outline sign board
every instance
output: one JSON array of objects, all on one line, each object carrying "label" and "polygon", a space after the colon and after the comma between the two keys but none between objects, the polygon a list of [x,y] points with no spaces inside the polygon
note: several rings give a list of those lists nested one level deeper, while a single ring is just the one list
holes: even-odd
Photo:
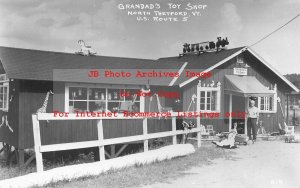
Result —
[{"label": "sign board", "polygon": [[233,74],[236,75],[247,75],[247,68],[233,68]]}]

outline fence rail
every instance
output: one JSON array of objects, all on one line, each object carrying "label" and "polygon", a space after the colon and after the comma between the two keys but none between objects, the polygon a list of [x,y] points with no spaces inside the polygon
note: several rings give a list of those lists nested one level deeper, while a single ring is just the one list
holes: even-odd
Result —
[{"label": "fence rail", "polygon": [[[78,117],[74,114],[69,114],[68,117],[54,117],[54,113],[38,113],[37,115],[35,114],[32,115],[34,142],[35,155],[36,157],[37,172],[43,172],[43,165],[42,154],[43,152],[60,151],[65,150],[78,149],[90,147],[99,147],[100,160],[105,160],[105,153],[104,146],[139,141],[144,141],[144,152],[148,152],[148,140],[151,139],[172,136],[172,143],[177,145],[177,135],[185,135],[188,133],[197,133],[197,144],[199,148],[201,145],[201,130],[199,126],[190,130],[176,130],[176,116],[173,112],[171,116],[172,120],[172,130],[170,131],[156,133],[152,133],[148,134],[147,127],[147,117],[125,117],[120,115],[117,117]],[[98,138],[97,140],[89,141],[77,142],[57,144],[45,145],[41,145],[41,141],[40,126],[39,121],[44,120],[58,121],[65,120],[88,120],[86,119],[97,120],[97,126]],[[104,139],[103,130],[103,120],[115,120],[118,119],[143,119],[143,134],[141,135],[130,136],[107,139]]]}]

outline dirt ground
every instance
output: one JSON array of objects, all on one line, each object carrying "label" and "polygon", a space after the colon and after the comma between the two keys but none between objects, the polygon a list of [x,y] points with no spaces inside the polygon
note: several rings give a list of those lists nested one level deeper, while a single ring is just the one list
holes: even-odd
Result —
[{"label": "dirt ground", "polygon": [[234,150],[236,153],[233,158],[227,159],[221,159],[213,160],[211,165],[193,168],[185,172],[181,178],[171,181],[168,183],[159,183],[151,185],[145,185],[144,188],[180,188],[185,187],[196,188],[222,188],[226,187],[235,188],[255,188],[259,187],[264,188],[300,188],[300,143],[285,143],[282,141],[259,141],[254,144],[240,147]]}]

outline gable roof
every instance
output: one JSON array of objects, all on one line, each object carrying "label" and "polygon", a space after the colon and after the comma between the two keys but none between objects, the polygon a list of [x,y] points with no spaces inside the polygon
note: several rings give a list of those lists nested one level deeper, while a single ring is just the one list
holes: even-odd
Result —
[{"label": "gable roof", "polygon": [[[8,78],[30,80],[58,81],[94,83],[119,84],[128,84],[143,85],[148,84],[152,85],[171,86],[178,85],[182,87],[197,79],[197,77],[188,78],[181,74],[179,77],[164,77],[164,79],[158,78],[149,78],[137,79],[134,75],[130,78],[99,79],[91,78],[87,76],[89,70],[95,70],[93,69],[103,70],[112,69],[121,71],[129,70],[130,73],[137,70],[141,70],[150,71],[148,70],[175,72],[183,72],[184,69],[197,69],[204,72],[208,72],[220,66],[241,53],[247,50],[249,52],[273,72],[282,80],[295,91],[299,93],[299,89],[277,71],[251,49],[247,47],[243,47],[219,51],[220,52],[208,52],[200,55],[188,54],[181,57],[173,57],[161,58],[157,60],[102,56],[84,56],[68,53],[35,50],[6,47],[0,47],[0,73],[4,70],[8,77]],[[59,77],[53,76],[55,70],[65,70],[57,72],[61,73]]]},{"label": "gable roof", "polygon": [[[240,48],[235,48],[226,50],[222,50],[218,52],[209,52],[203,53],[199,55],[195,54],[187,54],[181,57],[178,56],[174,57],[160,58],[159,60],[162,62],[166,61],[177,62],[186,62],[188,63],[185,67],[186,70],[192,70],[199,72],[203,71],[204,72],[208,72],[212,70],[217,65],[221,62],[226,62],[233,57],[240,53],[244,48],[245,47],[238,47]],[[182,75],[178,77],[176,81],[173,81],[174,85],[178,85],[182,87],[187,84],[196,79],[198,78],[194,77],[188,79],[186,76]]]},{"label": "gable roof", "polygon": [[[181,68],[182,64],[181,62],[172,62],[172,65],[170,69],[170,62],[156,64],[157,60],[141,59],[117,57],[99,56],[85,56],[68,53],[35,50],[6,47],[0,47],[0,59],[2,64],[0,68],[4,69],[5,73],[7,74],[8,78],[29,80],[58,81],[67,81],[95,83],[105,83],[134,84],[143,85],[149,82],[148,78],[146,79],[138,79],[134,76],[124,79],[121,78],[117,79],[102,79],[89,78],[87,74],[89,70],[99,69],[104,70],[111,69],[128,71],[145,70],[154,70],[177,71]],[[169,85],[169,84],[173,78],[167,77],[164,79],[150,79],[150,85]],[[53,77],[54,71],[56,70],[65,70],[62,75],[58,78]],[[70,69],[72,69],[76,72],[70,75]],[[86,71],[79,71],[84,70]]]},{"label": "gable roof", "polygon": [[[185,55],[182,57],[177,57],[179,56],[173,57],[161,58],[158,60],[163,61],[169,61],[176,62],[174,61],[188,62],[186,69],[196,69],[202,72],[208,72],[222,65],[231,59],[235,57],[245,51],[247,51],[253,55],[256,58],[263,64],[267,67],[274,73],[290,87],[295,91],[299,93],[299,89],[287,79],[282,75],[274,68],[249,47],[241,47],[239,48],[230,49],[226,50],[223,50],[219,52],[210,52],[204,53],[200,55],[190,54]],[[188,79],[184,76],[182,75],[174,82],[174,85],[179,85],[179,87],[182,87],[199,78],[193,77]]]},{"label": "gable roof", "polygon": [[188,69],[202,69],[204,70],[210,67],[211,67],[217,63],[228,57],[244,48],[245,47],[238,47],[240,48],[235,48],[226,50],[222,50],[218,52],[206,52],[199,55],[191,54],[187,54],[181,57],[177,56],[173,57],[168,57],[157,59],[163,62],[165,61],[180,62],[188,62],[188,65],[185,67]]}]

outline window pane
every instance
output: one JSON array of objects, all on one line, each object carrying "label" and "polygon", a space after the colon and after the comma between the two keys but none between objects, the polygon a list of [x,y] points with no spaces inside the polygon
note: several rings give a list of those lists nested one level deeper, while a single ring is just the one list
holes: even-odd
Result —
[{"label": "window pane", "polygon": [[123,96],[122,99],[120,96],[122,91],[122,94],[124,90],[116,89],[108,89],[107,98],[108,100],[113,101],[119,101],[120,99],[124,100]]},{"label": "window pane", "polygon": [[125,98],[125,100],[133,101],[134,99],[136,101],[140,101],[140,97],[136,95],[138,94],[137,93],[140,91],[137,89],[126,89],[125,91],[130,93],[130,96]]},{"label": "window pane", "polygon": [[200,110],[205,110],[205,104],[200,104]]},{"label": "window pane", "polygon": [[273,97],[270,97],[269,104],[269,110],[272,111],[273,111]]},{"label": "window pane", "polygon": [[69,104],[69,108],[70,110],[69,109],[70,113],[73,109],[73,113],[75,111],[87,111],[87,102],[85,101],[70,101]]},{"label": "window pane", "polygon": [[203,91],[202,90],[200,96],[203,97],[205,97],[205,92]]},{"label": "window pane", "polygon": [[3,94],[0,93],[0,108],[3,109],[4,107]]},{"label": "window pane", "polygon": [[3,95],[4,100],[3,101],[3,108],[6,109],[7,109],[8,100],[7,97],[7,87],[4,88],[5,93]]},{"label": "window pane", "polygon": [[89,95],[89,100],[106,100],[106,89],[104,88],[90,88],[88,93]]},{"label": "window pane", "polygon": [[260,110],[264,110],[264,97],[260,97],[261,101],[260,108]]},{"label": "window pane", "polygon": [[70,87],[69,90],[69,99],[72,100],[87,100],[87,88],[77,87]]},{"label": "window pane", "polygon": [[204,103],[203,104],[205,103],[205,98],[200,98],[200,103]]},{"label": "window pane", "polygon": [[207,109],[205,110],[211,110],[211,108],[209,107],[211,107],[209,103],[207,103]]},{"label": "window pane", "polygon": [[118,111],[120,103],[121,102],[108,102],[108,111],[113,112]]},{"label": "window pane", "polygon": [[94,112],[105,112],[106,110],[106,102],[104,101],[90,101],[89,104],[89,111]]}]

